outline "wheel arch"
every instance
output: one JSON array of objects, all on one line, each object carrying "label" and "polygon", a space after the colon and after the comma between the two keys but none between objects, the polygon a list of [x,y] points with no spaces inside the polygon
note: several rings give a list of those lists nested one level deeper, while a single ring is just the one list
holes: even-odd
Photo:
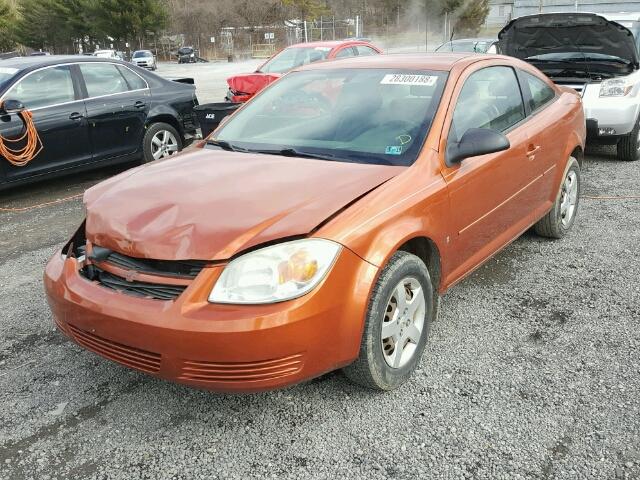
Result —
[{"label": "wheel arch", "polygon": [[439,291],[441,287],[442,270],[440,250],[435,241],[426,236],[415,236],[405,240],[395,251],[404,251],[415,255],[423,261],[427,267],[432,278],[432,282],[435,290]]},{"label": "wheel arch", "polygon": [[164,109],[160,110],[155,110],[150,113],[147,118],[145,124],[145,128],[149,128],[152,124],[159,123],[166,123],[174,127],[181,137],[181,139],[184,143],[184,131],[179,121],[178,122],[177,114],[173,112],[168,109]]}]

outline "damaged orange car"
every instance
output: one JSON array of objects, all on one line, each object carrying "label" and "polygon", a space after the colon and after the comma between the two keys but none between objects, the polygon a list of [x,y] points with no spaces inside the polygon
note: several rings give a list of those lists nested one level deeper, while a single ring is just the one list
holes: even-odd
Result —
[{"label": "damaged orange car", "polygon": [[388,390],[405,383],[420,362],[441,295],[531,226],[541,235],[560,239],[572,228],[578,207],[585,126],[580,97],[572,90],[556,86],[532,66],[513,58],[485,55],[437,54],[404,56],[375,56],[311,65],[286,75],[242,107],[195,151],[129,170],[86,191],[86,221],[71,239],[47,264],[45,278],[46,293],[58,328],[83,347],[118,363],[173,381],[217,391],[250,392],[286,386],[341,368],[350,379],[369,388]]}]

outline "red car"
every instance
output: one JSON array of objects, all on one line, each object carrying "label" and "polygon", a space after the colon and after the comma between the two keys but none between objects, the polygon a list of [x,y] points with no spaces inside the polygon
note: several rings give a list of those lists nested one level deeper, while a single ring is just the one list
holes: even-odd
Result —
[{"label": "red car", "polygon": [[361,56],[377,55],[383,53],[380,49],[368,42],[360,40],[343,40],[339,41],[326,41],[302,43],[289,46],[273,56],[258,68],[255,72],[237,75],[227,79],[229,89],[226,98],[229,102],[240,103],[245,102],[265,87],[286,73],[293,69],[316,61]]}]

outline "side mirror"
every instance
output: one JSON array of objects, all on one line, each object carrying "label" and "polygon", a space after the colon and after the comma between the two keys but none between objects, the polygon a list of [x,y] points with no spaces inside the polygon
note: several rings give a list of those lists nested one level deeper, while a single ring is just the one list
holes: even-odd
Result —
[{"label": "side mirror", "polygon": [[18,113],[25,110],[25,106],[21,102],[17,100],[7,99],[2,104],[2,111],[6,114],[13,114]]},{"label": "side mirror", "polygon": [[510,148],[510,142],[506,136],[498,132],[487,129],[471,128],[466,131],[459,142],[452,142],[447,146],[446,159],[447,166],[452,166],[463,161],[465,159],[471,157],[503,151]]}]

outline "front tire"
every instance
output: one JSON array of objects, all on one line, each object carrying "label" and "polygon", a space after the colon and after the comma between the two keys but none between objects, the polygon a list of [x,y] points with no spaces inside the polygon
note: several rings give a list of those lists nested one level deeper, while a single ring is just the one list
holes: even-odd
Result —
[{"label": "front tire", "polygon": [[436,298],[429,272],[421,258],[409,253],[400,251],[395,253],[381,273],[373,289],[366,315],[359,356],[355,362],[343,369],[346,376],[353,382],[365,387],[377,390],[391,390],[397,388],[409,379],[421,359],[427,340],[431,324],[434,319]]},{"label": "front tire", "polygon": [[152,161],[159,160],[178,153],[183,147],[183,143],[181,137],[175,128],[167,123],[160,122],[150,125],[146,131],[143,140],[143,163],[147,163]]},{"label": "front tire", "polygon": [[569,166],[567,170],[557,197],[550,211],[541,219],[535,224],[534,229],[537,234],[544,237],[559,239],[565,236],[573,226],[576,217],[579,204],[581,189],[581,174],[580,167],[577,161],[574,157],[570,157],[569,162]]},{"label": "front tire", "polygon": [[637,161],[640,157],[640,119],[639,117],[633,130],[627,135],[621,139],[619,141],[617,145],[617,158],[624,161]]}]

